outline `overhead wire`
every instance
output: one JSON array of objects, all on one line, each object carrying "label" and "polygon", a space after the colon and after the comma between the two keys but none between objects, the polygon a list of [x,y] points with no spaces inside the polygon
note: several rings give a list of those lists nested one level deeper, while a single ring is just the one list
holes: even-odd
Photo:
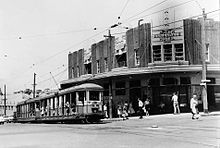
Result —
[{"label": "overhead wire", "polygon": [[[66,51],[73,47],[86,41],[89,39],[94,37],[102,33],[108,29],[106,29],[104,30],[103,31],[96,34],[80,42],[75,44],[70,47],[55,54],[47,58],[43,61],[36,63],[37,64],[44,62],[56,56],[62,52]],[[157,27],[162,26],[164,25],[157,25],[159,26],[154,26],[154,28]],[[183,20],[177,20],[179,21],[170,22],[172,23],[181,21]],[[178,5],[175,6],[179,6],[184,4],[182,3]],[[155,12],[154,13],[160,12],[163,10]],[[175,7],[173,6],[169,8]],[[212,11],[213,12],[208,12],[210,13],[214,12]],[[220,9],[216,10],[219,11],[219,10]],[[165,2],[164,0],[163,2]],[[188,2],[190,2],[189,0]],[[185,3],[187,3],[186,1]],[[193,18],[192,16],[191,18]]]},{"label": "overhead wire", "polygon": [[[139,20],[138,19],[153,15],[164,11],[168,9],[170,9],[178,7],[184,5],[193,1],[196,1],[194,0],[190,0],[185,2],[169,7],[168,7],[164,9],[150,13],[136,18],[131,19],[131,21],[129,18],[129,22],[131,22],[135,20]],[[128,21],[127,19],[123,21],[121,22],[124,23]]]},{"label": "overhead wire", "polygon": [[145,9],[138,13],[130,17],[129,17],[122,21],[123,22],[125,22],[131,19],[132,18],[137,16],[141,14],[154,8],[170,0],[164,0],[160,2],[156,4],[155,4],[152,6],[146,9]]},{"label": "overhead wire", "polygon": [[119,16],[118,15],[118,19],[120,19],[124,11],[128,4],[130,0],[127,0]]}]

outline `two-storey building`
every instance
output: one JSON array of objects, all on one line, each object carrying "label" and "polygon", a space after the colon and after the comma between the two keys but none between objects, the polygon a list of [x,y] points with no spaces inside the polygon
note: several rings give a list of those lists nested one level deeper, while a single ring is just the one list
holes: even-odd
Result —
[{"label": "two-storey building", "polygon": [[[151,101],[151,113],[172,112],[172,105],[171,98],[173,91],[178,93],[181,111],[189,111],[189,102],[194,92],[201,96],[202,62],[202,50],[201,46],[202,42],[201,38],[202,28],[201,19],[187,19],[173,23],[169,22],[168,12],[164,12],[164,21],[163,25],[155,26],[149,23],[141,25],[135,28],[129,29],[124,35],[107,38],[94,44],[88,49],[82,49],[68,54],[68,75],[69,79],[61,82],[61,88],[65,88],[86,82],[98,83],[104,87],[104,102],[108,104],[111,97],[113,112],[115,116],[118,104],[122,104],[126,101],[132,104],[135,111],[138,111],[137,102],[137,98],[144,100],[149,97]],[[219,109],[220,99],[220,23],[207,18],[205,23],[207,68],[207,79],[211,80],[207,87],[209,110]],[[161,111],[161,104],[164,104],[164,108]]]}]

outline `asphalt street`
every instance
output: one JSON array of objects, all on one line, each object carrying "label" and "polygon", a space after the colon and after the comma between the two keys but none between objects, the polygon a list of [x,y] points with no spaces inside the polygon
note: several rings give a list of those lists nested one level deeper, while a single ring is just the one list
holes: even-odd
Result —
[{"label": "asphalt street", "polygon": [[114,120],[105,120],[100,124],[28,124],[10,123],[0,126],[0,148],[88,148],[86,147],[95,148],[112,148],[116,147],[123,148],[139,148],[143,147],[156,148],[203,148],[220,148],[220,114],[214,114],[207,116],[203,116],[198,120],[191,120],[191,114],[187,114],[173,115],[172,114],[166,115],[158,115],[147,117],[143,119],[138,119],[138,117],[133,117],[128,120],[124,121],[116,119]]}]

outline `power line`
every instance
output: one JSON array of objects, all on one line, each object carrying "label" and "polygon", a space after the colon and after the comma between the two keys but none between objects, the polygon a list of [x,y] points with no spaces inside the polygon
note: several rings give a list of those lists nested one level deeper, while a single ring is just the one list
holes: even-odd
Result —
[{"label": "power line", "polygon": [[119,16],[118,15],[118,19],[120,19],[122,15],[122,14],[127,6],[129,1],[131,0],[127,0]]},{"label": "power line", "polygon": [[[182,5],[184,5],[190,2],[194,1],[196,0],[189,0],[189,1],[178,4],[164,9],[157,11],[154,12],[146,15],[144,15],[140,17],[131,19],[129,22],[140,19],[141,18],[142,18],[153,15],[154,14],[155,14],[165,11],[165,10],[173,8],[178,7]],[[129,20],[125,20],[124,22],[125,22]]]},{"label": "power line", "polygon": [[75,33],[79,33],[84,32],[97,30],[96,26],[95,28],[83,29],[76,30],[66,31],[60,32],[46,33],[36,34],[30,35],[18,36],[6,38],[0,38],[0,40],[6,40],[17,39],[32,38],[44,37],[49,36],[55,36],[65,34]]},{"label": "power line", "polygon": [[131,19],[132,18],[137,16],[145,12],[151,10],[149,9],[153,9],[153,8],[158,6],[168,1],[169,0],[164,0],[160,2],[146,9],[145,9],[142,11],[130,17],[129,17],[123,21],[121,22],[125,22]]}]

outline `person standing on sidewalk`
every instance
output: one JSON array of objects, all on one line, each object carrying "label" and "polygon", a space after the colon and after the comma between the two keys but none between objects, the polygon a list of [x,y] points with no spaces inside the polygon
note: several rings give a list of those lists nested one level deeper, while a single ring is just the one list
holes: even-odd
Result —
[{"label": "person standing on sidewalk", "polygon": [[108,111],[107,104],[104,104],[103,108],[105,116],[105,118],[108,118]]},{"label": "person standing on sidewalk", "polygon": [[190,106],[192,115],[192,119],[199,119],[198,103],[197,95],[195,94],[193,94],[193,96],[190,101]]},{"label": "person standing on sidewalk", "polygon": [[139,119],[142,119],[143,117],[143,106],[144,108],[143,103],[140,99],[139,97],[138,100],[139,114],[140,115]]},{"label": "person standing on sidewalk", "polygon": [[172,97],[174,112],[174,114],[179,114],[180,112],[178,100],[178,97],[176,93],[174,92]]},{"label": "person standing on sidewalk", "polygon": [[150,100],[151,99],[147,98],[144,103],[144,105],[146,116],[149,116],[150,106]]},{"label": "person standing on sidewalk", "polygon": [[128,116],[128,104],[125,100],[124,106],[123,104],[123,109],[122,114],[123,120],[129,119]]}]

